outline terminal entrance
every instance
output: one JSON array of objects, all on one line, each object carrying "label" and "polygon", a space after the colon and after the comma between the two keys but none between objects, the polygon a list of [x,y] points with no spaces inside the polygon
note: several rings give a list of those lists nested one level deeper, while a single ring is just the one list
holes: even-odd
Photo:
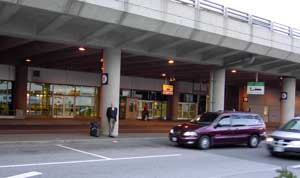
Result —
[{"label": "terminal entrance", "polygon": [[72,117],[70,118],[74,117],[74,110],[75,110],[74,106],[74,102],[75,98],[70,96],[54,96],[53,99],[53,117],[59,118],[60,117],[65,118]]}]

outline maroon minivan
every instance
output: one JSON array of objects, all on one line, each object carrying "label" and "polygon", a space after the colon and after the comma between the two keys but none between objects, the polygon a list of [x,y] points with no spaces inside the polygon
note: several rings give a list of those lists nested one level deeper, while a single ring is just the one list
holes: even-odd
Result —
[{"label": "maroon minivan", "polygon": [[266,139],[266,127],[262,117],[257,114],[253,113],[245,112],[207,112],[202,115],[198,118],[191,121],[191,123],[178,125],[171,129],[169,133],[169,137],[170,141],[178,143],[180,145],[195,145],[202,149],[209,149],[212,145],[227,144],[239,144],[246,143],[250,148],[255,148],[259,145],[260,141]]}]

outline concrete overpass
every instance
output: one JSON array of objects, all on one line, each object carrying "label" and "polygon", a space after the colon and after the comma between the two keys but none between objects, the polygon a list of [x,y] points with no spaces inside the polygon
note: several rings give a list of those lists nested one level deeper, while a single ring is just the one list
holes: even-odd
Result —
[{"label": "concrete overpass", "polygon": [[[22,40],[3,46],[2,50],[8,49],[28,43],[32,40],[59,43],[64,44],[59,46],[46,43],[42,46],[36,45],[32,49],[32,56],[62,50],[64,51],[75,45],[95,48],[90,55],[98,55],[97,49],[105,49],[102,54],[105,60],[104,64],[105,72],[110,73],[111,84],[103,89],[102,112],[112,102],[119,104],[119,91],[120,85],[121,51],[129,55],[122,60],[137,55],[166,59],[170,57],[185,64],[207,64],[213,71],[210,76],[211,95],[210,108],[215,111],[224,108],[225,68],[236,68],[241,70],[265,73],[281,76],[300,78],[300,72],[298,59],[300,55],[300,31],[274,22],[214,3],[204,0],[150,0],[146,1],[134,0],[61,0],[44,1],[26,0],[0,0],[0,35],[23,38],[29,40]],[[295,98],[289,97],[288,101],[282,101],[282,118],[289,118],[294,115]],[[296,80],[288,77],[283,83],[283,89],[288,92],[290,96],[295,96]],[[4,55],[0,58],[4,61],[10,61],[10,55]],[[56,62],[48,55],[48,66]],[[31,48],[22,48],[20,52],[29,52]],[[25,94],[26,83],[22,83],[24,90],[19,93]],[[16,75],[24,79],[24,72]],[[40,56],[40,65],[45,57]],[[130,71],[139,70],[139,68],[131,68]],[[162,66],[153,65],[154,69]],[[102,125],[107,125],[105,118]],[[104,111],[101,118],[105,117]],[[20,71],[26,71],[20,67]],[[190,71],[186,67],[184,71]],[[78,63],[80,66],[84,63]]]},{"label": "concrete overpass", "polygon": [[25,0],[21,1],[15,0],[1,0],[0,29],[0,34],[71,44],[90,46],[99,48],[106,47],[120,48],[125,51],[161,57],[173,57],[178,60],[204,64],[212,64],[228,68],[232,67],[254,71],[261,71],[273,74],[300,77],[299,65],[300,49],[300,31],[268,20],[216,4],[208,1],[178,0],[151,0],[147,1],[129,0],[59,0],[45,1]]}]

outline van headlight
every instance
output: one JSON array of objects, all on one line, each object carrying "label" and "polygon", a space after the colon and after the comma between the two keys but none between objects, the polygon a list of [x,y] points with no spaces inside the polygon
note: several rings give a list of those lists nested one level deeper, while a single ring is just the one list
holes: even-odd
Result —
[{"label": "van headlight", "polygon": [[169,133],[174,134],[174,129],[171,129],[169,132]]},{"label": "van headlight", "polygon": [[300,148],[300,141],[291,141],[290,144],[292,146],[299,146]]},{"label": "van headlight", "polygon": [[266,140],[266,142],[273,142],[274,140],[275,139],[271,137],[267,137]]},{"label": "van headlight", "polygon": [[188,131],[186,132],[184,132],[183,136],[192,136],[196,137],[197,135],[197,133],[196,132]]}]

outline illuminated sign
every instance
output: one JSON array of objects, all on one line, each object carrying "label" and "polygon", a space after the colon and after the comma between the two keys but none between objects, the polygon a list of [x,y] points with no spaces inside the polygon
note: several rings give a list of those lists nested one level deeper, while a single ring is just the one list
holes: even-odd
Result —
[{"label": "illuminated sign", "polygon": [[264,95],[264,82],[248,82],[247,87],[247,94],[252,95]]},{"label": "illuminated sign", "polygon": [[163,95],[173,95],[173,85],[163,84]]}]

